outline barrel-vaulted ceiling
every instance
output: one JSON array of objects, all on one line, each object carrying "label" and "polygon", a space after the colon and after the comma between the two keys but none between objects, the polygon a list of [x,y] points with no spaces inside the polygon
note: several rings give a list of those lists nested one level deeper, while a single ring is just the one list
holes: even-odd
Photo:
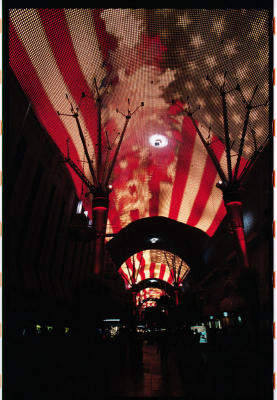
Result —
[{"label": "barrel-vaulted ceiling", "polygon": [[190,269],[186,262],[176,255],[167,251],[156,249],[149,249],[136,254],[126,260],[124,264],[120,267],[119,272],[123,278],[127,289],[137,284],[141,281],[147,279],[154,280],[159,279],[165,281],[170,284],[179,286],[186,277]]},{"label": "barrel-vaulted ceiling", "polygon": [[[230,92],[227,96],[229,125],[231,140],[233,167],[238,152],[239,140],[246,112],[245,101],[249,101],[254,89],[259,84],[254,102],[258,105],[268,100],[269,86],[269,15],[265,10],[144,9],[10,9],[10,35],[9,60],[11,67],[39,120],[64,155],[68,154],[91,181],[91,176],[75,120],[71,116],[58,115],[57,111],[69,114],[78,107],[79,116],[91,159],[96,163],[97,144],[97,114],[94,78],[101,90],[109,89],[103,99],[102,126],[103,175],[115,151],[118,135],[122,130],[128,109],[135,110],[143,101],[145,106],[139,108],[130,120],[110,181],[113,187],[108,218],[108,233],[116,233],[133,221],[143,218],[159,216],[167,217],[200,229],[211,237],[226,214],[221,191],[216,187],[219,177],[190,119],[181,111],[181,107],[197,108],[194,117],[225,171],[227,170],[220,96],[207,79],[207,74],[215,85],[221,85],[224,79]],[[263,145],[268,133],[268,107],[259,107],[251,110],[241,169],[256,149]],[[91,216],[90,196],[85,197],[85,191],[76,173],[68,166],[80,197]],[[233,90],[238,83],[242,91]]]}]

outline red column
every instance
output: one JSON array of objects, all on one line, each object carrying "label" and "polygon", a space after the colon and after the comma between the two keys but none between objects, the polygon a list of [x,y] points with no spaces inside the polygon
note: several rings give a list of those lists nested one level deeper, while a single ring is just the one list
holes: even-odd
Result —
[{"label": "red column", "polygon": [[108,193],[102,192],[104,193],[99,192],[94,194],[92,205],[93,225],[96,231],[96,238],[94,242],[93,257],[93,274],[98,276],[103,275],[104,271],[105,249],[105,237],[108,213]]},{"label": "red column", "polygon": [[230,221],[232,231],[235,233],[238,245],[240,259],[243,267],[249,268],[249,264],[247,252],[246,242],[244,230],[243,226],[242,209],[242,201],[228,201],[230,202],[225,202],[225,204]]}]

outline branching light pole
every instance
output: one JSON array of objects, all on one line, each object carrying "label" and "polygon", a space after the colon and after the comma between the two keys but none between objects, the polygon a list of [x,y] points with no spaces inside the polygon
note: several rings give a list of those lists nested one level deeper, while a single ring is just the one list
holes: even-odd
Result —
[{"label": "branching light pole", "polygon": [[[126,118],[122,131],[118,135],[119,139],[112,159],[108,166],[108,154],[112,150],[112,146],[108,145],[108,152],[105,162],[103,162],[102,139],[102,101],[107,91],[108,84],[101,94],[95,78],[94,80],[95,89],[97,94],[96,100],[97,110],[97,143],[96,162],[93,161],[90,156],[79,118],[79,106],[74,107],[66,93],[66,97],[70,105],[71,114],[65,114],[57,111],[58,115],[71,117],[75,119],[89,169],[91,177],[91,180],[86,177],[84,173],[74,162],[70,157],[69,153],[63,157],[63,161],[69,164],[70,166],[79,177],[88,189],[86,196],[92,194],[92,213],[93,227],[96,234],[94,242],[93,257],[93,274],[97,276],[103,274],[104,268],[104,252],[107,220],[109,205],[109,195],[112,189],[110,182],[111,175],[129,122],[132,116],[140,107],[144,106],[143,102],[133,111],[130,110],[130,101],[128,98],[128,110],[126,115],[117,109],[115,110]],[[82,93],[81,100],[88,96],[84,93]]]},{"label": "branching light pole", "polygon": [[[245,141],[251,110],[262,106],[266,106],[268,102],[254,106],[253,101],[258,89],[258,84],[254,89],[251,97],[248,102],[244,97],[239,84],[234,89],[227,91],[225,87],[227,73],[225,70],[223,85],[217,86],[207,74],[206,79],[217,91],[221,97],[224,131],[225,149],[227,164],[227,177],[217,158],[209,141],[205,139],[194,117],[194,113],[198,111],[201,106],[199,106],[195,109],[191,110],[190,105],[184,108],[173,100],[172,103],[177,105],[191,120],[199,137],[212,161],[221,180],[217,183],[217,187],[222,190],[224,202],[230,222],[231,228],[236,236],[239,252],[239,256],[240,264],[245,268],[249,268],[249,262],[247,253],[245,235],[243,226],[242,211],[242,203],[240,195],[240,188],[242,181],[248,173],[259,155],[263,149],[269,137],[269,134],[264,142],[258,149],[254,131],[251,132],[253,136],[254,144],[254,152],[252,156],[248,161],[240,173],[239,173]],[[228,113],[226,96],[230,93],[236,91],[240,94],[246,110],[243,127],[240,139],[240,143],[239,150],[233,172],[230,138],[228,122]]]},{"label": "branching light pole", "polygon": [[[167,267],[169,271],[170,281],[173,283],[166,283],[163,279],[159,280],[159,287],[165,292],[169,291],[165,284],[172,285],[175,298],[175,304],[178,305],[179,303],[179,288],[187,276],[190,270],[188,266],[184,261],[174,254],[163,251],[164,263]],[[144,269],[144,265],[142,265],[142,256],[139,260],[138,266],[133,255],[130,261],[129,259],[129,263],[125,262],[127,271],[127,273],[121,275],[130,289],[132,294],[133,304],[133,314],[137,313],[136,312],[136,296],[139,289],[138,280],[139,275]],[[172,292],[170,290],[170,296],[172,296]],[[155,278],[150,276],[151,279],[157,279]],[[153,282],[150,283],[153,285]]]},{"label": "branching light pole", "polygon": [[[179,305],[179,288],[186,277],[190,270],[186,265],[183,260],[178,257],[178,259],[178,261],[176,255],[171,256],[171,260],[168,259],[166,252],[164,252],[164,256],[166,261],[166,264],[169,270],[170,274],[171,275],[174,289],[175,301],[176,306]],[[179,260],[179,265],[176,264]]]}]

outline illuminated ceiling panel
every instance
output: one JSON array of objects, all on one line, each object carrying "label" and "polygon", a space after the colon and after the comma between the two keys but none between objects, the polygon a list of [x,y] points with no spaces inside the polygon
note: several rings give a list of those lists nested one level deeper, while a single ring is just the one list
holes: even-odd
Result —
[{"label": "illuminated ceiling panel", "polygon": [[[36,115],[63,154],[67,153],[67,139],[70,139],[69,148],[71,159],[91,178],[87,163],[83,163],[84,153],[76,124],[73,118],[58,115],[57,111],[65,113],[70,111],[70,101],[74,107],[79,107],[79,114],[90,156],[94,160],[97,147],[97,115],[93,85],[94,77],[103,88],[112,83],[104,100],[102,147],[104,153],[113,154],[118,132],[122,130],[124,119],[115,109],[127,112],[129,98],[132,109],[144,101],[144,106],[130,121],[111,180],[113,188],[110,198],[108,233],[115,233],[134,220],[151,216],[165,216],[201,229],[211,237],[226,213],[223,203],[221,191],[215,186],[219,178],[189,118],[182,113],[178,105],[200,108],[195,114],[198,123],[221,163],[226,174],[227,164],[224,149],[224,136],[220,98],[206,80],[207,73],[216,84],[221,84],[226,70],[226,87],[231,89],[239,83],[244,97],[248,101],[255,86],[259,84],[255,100],[256,104],[265,102],[268,98],[269,86],[269,51],[268,12],[263,10],[137,9],[10,9],[10,64]],[[262,107],[251,111],[249,128],[246,136],[243,162],[250,158],[255,148],[262,146],[268,133],[268,108]],[[232,148],[232,161],[236,158],[239,144],[238,137],[242,130],[246,111],[243,98],[234,90],[228,96],[228,118]],[[70,168],[79,197],[81,197],[81,181]],[[85,206],[91,219],[90,198],[82,197]],[[177,105],[172,105],[171,99],[178,100]]]},{"label": "illuminated ceiling panel", "polygon": [[153,307],[157,307],[157,302],[153,300],[149,300],[144,302],[143,302],[140,307],[142,310],[145,309]]},{"label": "illuminated ceiling panel", "polygon": [[166,292],[163,290],[158,288],[152,287],[147,287],[147,288],[142,290],[137,293],[136,298],[136,306],[137,306],[142,303],[147,299],[158,299],[162,296],[166,295]]},{"label": "illuminated ceiling panel", "polygon": [[126,261],[119,269],[120,274],[124,280],[126,288],[128,289],[142,281],[148,279],[159,279],[168,283],[173,286],[178,285],[185,279],[190,270],[189,266],[179,257],[167,251],[155,249],[148,250],[145,250],[134,255],[128,259]]}]

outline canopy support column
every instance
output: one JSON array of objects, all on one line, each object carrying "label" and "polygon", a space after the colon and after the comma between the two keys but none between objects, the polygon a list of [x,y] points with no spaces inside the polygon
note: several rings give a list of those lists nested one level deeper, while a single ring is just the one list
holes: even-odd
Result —
[{"label": "canopy support column", "polygon": [[238,192],[228,192],[228,189],[227,192],[223,192],[223,197],[232,232],[235,233],[238,250],[238,258],[240,263],[243,268],[248,269],[249,267],[249,263],[247,251],[246,241],[244,229],[243,225],[242,202],[240,199]]},{"label": "canopy support column", "polygon": [[93,195],[92,207],[93,221],[94,227],[96,231],[96,238],[94,242],[93,255],[93,275],[99,276],[104,274],[105,248],[105,237],[108,214],[109,198],[109,193],[98,189]]}]

